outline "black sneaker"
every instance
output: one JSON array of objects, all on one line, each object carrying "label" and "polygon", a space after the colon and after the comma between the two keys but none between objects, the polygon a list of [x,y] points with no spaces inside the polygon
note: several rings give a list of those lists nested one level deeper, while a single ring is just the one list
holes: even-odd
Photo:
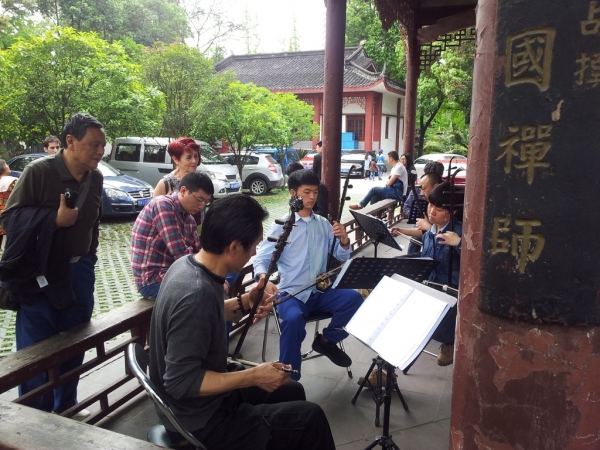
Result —
[{"label": "black sneaker", "polygon": [[322,354],[327,357],[335,364],[342,367],[350,367],[352,363],[351,358],[334,343],[329,341],[325,343],[322,339],[322,335],[318,333],[312,344],[312,349],[317,352]]}]

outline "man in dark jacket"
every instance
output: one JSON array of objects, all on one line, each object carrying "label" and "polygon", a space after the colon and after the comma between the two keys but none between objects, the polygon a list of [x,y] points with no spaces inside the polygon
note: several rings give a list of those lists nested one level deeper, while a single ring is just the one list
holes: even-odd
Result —
[{"label": "man in dark jacket", "polygon": [[[49,208],[53,210],[55,231],[51,240],[62,239],[61,248],[55,251],[65,254],[66,280],[51,280],[43,274],[31,280],[30,286],[37,284],[40,291],[21,303],[16,320],[16,341],[18,350],[75,327],[90,320],[94,302],[94,266],[96,259],[103,178],[97,167],[103,155],[106,142],[103,126],[98,120],[88,114],[76,113],[66,123],[61,136],[64,148],[54,155],[35,160],[26,167],[9,199],[1,220],[25,208]],[[60,413],[77,404],[77,378],[33,401],[30,406],[49,412]],[[43,291],[55,282],[70,283],[74,297],[71,302],[57,304]],[[19,386],[19,394],[23,395],[48,381],[48,373],[26,381]],[[82,354],[62,364],[59,373],[63,374],[81,365],[84,358]],[[72,197],[79,196],[74,208],[68,206],[64,195],[68,188]],[[10,248],[12,236],[8,234],[7,244]],[[37,234],[33,231],[30,239],[37,239]]]}]

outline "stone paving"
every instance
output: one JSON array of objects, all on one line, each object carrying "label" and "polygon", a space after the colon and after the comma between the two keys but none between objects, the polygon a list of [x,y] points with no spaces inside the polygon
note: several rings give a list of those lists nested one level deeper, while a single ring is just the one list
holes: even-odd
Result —
[{"label": "stone paving", "polygon": [[[96,280],[94,317],[106,312],[127,302],[135,300],[138,296],[134,283],[130,267],[130,236],[133,219],[114,219],[101,222],[100,239],[98,254],[99,258],[96,267]],[[275,219],[283,216],[289,211],[287,193],[274,190],[273,195],[254,197],[269,210],[269,215],[264,224],[265,232]],[[0,310],[0,356],[16,350],[14,339],[14,331],[16,312]],[[354,188],[347,190],[351,200],[345,202],[343,217],[347,214],[349,204],[358,202],[372,186],[384,184],[382,180],[373,182],[361,179],[352,179],[350,183]],[[343,189],[343,178],[340,185]]]}]

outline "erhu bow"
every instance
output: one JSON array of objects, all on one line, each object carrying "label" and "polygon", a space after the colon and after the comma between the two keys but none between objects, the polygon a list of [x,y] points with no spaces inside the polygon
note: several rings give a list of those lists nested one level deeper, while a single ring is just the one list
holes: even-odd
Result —
[{"label": "erhu bow", "polygon": [[288,241],[287,240],[295,224],[295,214],[303,209],[303,204],[302,199],[296,196],[292,196],[289,201],[290,210],[287,220],[283,221],[276,219],[275,223],[279,225],[283,225],[283,229],[279,237],[268,236],[267,241],[276,242],[274,251],[272,255],[270,263],[264,278],[264,284],[259,292],[256,300],[252,306],[247,321],[244,326],[233,354],[234,359],[238,357],[240,351],[250,326],[252,325],[254,317],[263,297],[266,286],[272,274],[277,271],[277,263]]}]

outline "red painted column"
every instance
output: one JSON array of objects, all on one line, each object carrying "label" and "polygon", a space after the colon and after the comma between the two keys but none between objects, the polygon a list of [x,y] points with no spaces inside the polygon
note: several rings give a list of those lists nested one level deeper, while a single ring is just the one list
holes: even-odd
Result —
[{"label": "red painted column", "polygon": [[589,60],[598,49],[600,11],[591,1],[549,2],[542,0],[479,0],[477,12],[477,44],[473,84],[468,176],[466,190],[461,266],[460,293],[454,363],[450,449],[600,449],[600,312],[598,307],[600,287],[600,244],[592,232],[583,230],[597,223],[600,215],[596,200],[599,184],[596,171],[583,169],[574,161],[583,161],[587,168],[599,168],[597,113],[600,102],[600,87]]},{"label": "red painted column", "polygon": [[395,145],[394,150],[398,152],[400,149],[400,136],[401,118],[402,120],[401,113],[401,105],[402,99],[398,98],[397,102],[396,127],[396,132]]},{"label": "red painted column", "polygon": [[373,121],[374,101],[374,97],[373,92],[367,92],[366,95],[365,118],[364,139],[364,148],[365,152],[372,150],[373,133]]},{"label": "red painted column", "polygon": [[[313,107],[314,111],[313,120],[316,123],[321,126],[322,97],[319,93],[313,96]],[[316,148],[316,144],[321,139],[317,138],[312,138],[312,145],[313,149]]]},{"label": "red painted column", "polygon": [[[373,131],[373,142],[377,141],[380,149],[381,145],[381,139],[382,117],[382,107],[383,109],[382,94],[380,93],[374,93],[374,103],[373,108],[374,112]],[[372,148],[373,150],[373,143]]]},{"label": "red painted column", "polygon": [[414,156],[414,148],[416,129],[417,93],[418,80],[420,72],[420,48],[416,43],[416,35],[411,43],[409,40],[409,51],[407,55],[406,90],[405,102],[404,123],[403,148],[401,153],[408,153]]},{"label": "red painted column", "polygon": [[346,0],[327,0],[325,58],[323,109],[323,128],[322,132],[323,140],[322,179],[328,190],[329,196],[329,209],[331,217],[336,217],[339,206],[340,186],[342,113],[345,31],[346,11]]}]

